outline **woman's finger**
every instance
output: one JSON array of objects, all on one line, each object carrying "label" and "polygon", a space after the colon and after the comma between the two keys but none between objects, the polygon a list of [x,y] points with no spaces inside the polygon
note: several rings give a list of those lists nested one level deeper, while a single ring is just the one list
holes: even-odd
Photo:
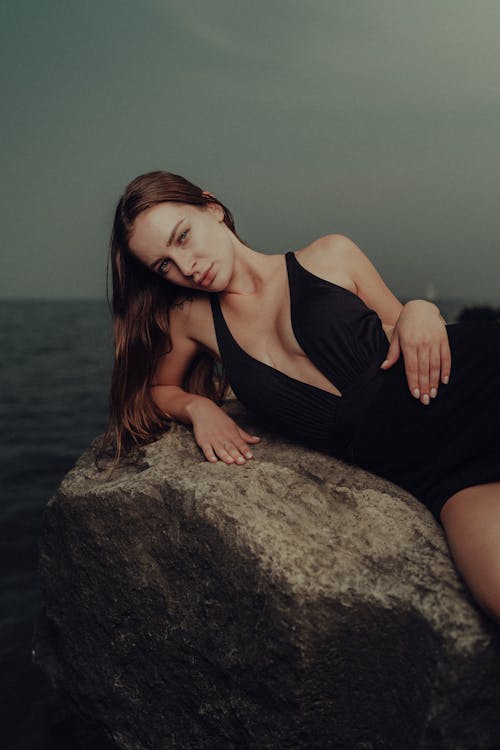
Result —
[{"label": "woman's finger", "polygon": [[252,456],[251,452],[245,442],[238,436],[237,437],[227,438],[223,445],[238,463],[245,463],[244,458],[251,458]]},{"label": "woman's finger", "polygon": [[253,458],[253,454],[246,442],[238,435],[238,437],[234,439],[234,443],[242,455],[247,459]]},{"label": "woman's finger", "polygon": [[431,399],[436,398],[438,392],[440,371],[441,367],[441,362],[440,347],[436,345],[431,348],[430,357],[430,395]]},{"label": "woman's finger", "polygon": [[233,457],[222,443],[217,443],[213,446],[216,453],[224,462],[229,463],[233,463],[234,459]]},{"label": "woman's finger", "polygon": [[222,444],[222,448],[233,460],[240,464],[245,463],[245,459],[235,442],[234,438],[229,439],[227,438]]},{"label": "woman's finger", "polygon": [[430,352],[428,344],[421,344],[418,348],[417,356],[418,362],[418,375],[420,395],[420,399],[423,404],[428,405],[430,401],[429,374],[430,360]]},{"label": "woman's finger", "polygon": [[208,461],[213,462],[218,460],[216,455],[213,449],[211,444],[209,442],[205,442],[199,445],[204,455]]},{"label": "woman's finger", "polygon": [[414,397],[418,399],[420,395],[418,373],[418,364],[417,351],[416,347],[407,344],[403,349],[405,368],[408,385],[411,393]]},{"label": "woman's finger", "polygon": [[392,335],[390,344],[387,353],[386,358],[381,365],[382,369],[386,370],[393,366],[398,359],[401,353],[401,347],[398,332],[396,328],[395,328]]},{"label": "woman's finger", "polygon": [[451,372],[451,354],[448,337],[446,337],[441,344],[441,348],[440,352],[441,358],[441,380],[444,384],[448,383]]},{"label": "woman's finger", "polygon": [[261,440],[262,439],[258,436],[252,435],[242,428],[241,427],[237,427],[238,431],[243,439],[248,441],[252,441],[253,442]]}]

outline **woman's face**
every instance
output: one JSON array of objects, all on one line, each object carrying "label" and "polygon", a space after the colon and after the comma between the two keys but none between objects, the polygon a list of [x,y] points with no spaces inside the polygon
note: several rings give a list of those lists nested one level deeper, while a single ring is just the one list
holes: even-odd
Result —
[{"label": "woman's face", "polygon": [[222,207],[216,203],[209,203],[202,207],[173,202],[163,202],[144,211],[136,218],[129,244],[130,251],[154,273],[174,284],[185,287],[218,291],[225,287],[230,277],[234,260],[234,245],[232,239],[237,240],[235,236],[223,222],[224,213]]}]

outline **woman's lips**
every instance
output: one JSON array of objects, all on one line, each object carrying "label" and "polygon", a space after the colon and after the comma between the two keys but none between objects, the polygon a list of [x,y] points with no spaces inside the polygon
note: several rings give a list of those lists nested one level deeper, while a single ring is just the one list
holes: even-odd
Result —
[{"label": "woman's lips", "polygon": [[210,284],[214,277],[213,266],[209,266],[211,267],[207,271],[202,278],[199,283],[200,286],[206,286]]}]

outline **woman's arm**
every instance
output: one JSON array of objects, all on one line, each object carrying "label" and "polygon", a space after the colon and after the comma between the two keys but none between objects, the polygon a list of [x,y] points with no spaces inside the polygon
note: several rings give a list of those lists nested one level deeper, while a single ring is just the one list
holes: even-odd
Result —
[{"label": "woman's arm", "polygon": [[188,424],[193,424],[192,414],[192,410],[197,401],[206,397],[188,392],[176,385],[164,385],[158,384],[150,387],[151,396],[158,407],[171,419]]},{"label": "woman's arm", "polygon": [[175,420],[192,424],[195,439],[207,459],[212,462],[216,461],[218,456],[227,463],[245,464],[245,459],[251,459],[253,455],[247,443],[257,443],[261,438],[251,435],[241,428],[216,404],[210,398],[190,393],[175,385],[157,385],[152,388],[154,401],[162,411]]},{"label": "woman's arm", "polygon": [[339,263],[341,268],[349,275],[356,287],[356,292],[369,308],[376,311],[384,325],[395,325],[403,307],[402,303],[397,298],[385,283],[378,271],[369,259],[357,245],[348,236],[335,234],[325,236],[327,251],[335,256],[335,264]]},{"label": "woman's arm", "polygon": [[448,381],[451,368],[451,355],[445,321],[436,305],[425,300],[411,300],[404,305],[395,297],[369,259],[354,242],[344,235],[329,235],[323,239],[329,252],[335,254],[337,266],[346,271],[356,286],[357,293],[370,308],[376,311],[384,324],[394,326],[387,358],[382,367],[387,369],[394,365],[402,352],[404,359],[408,384],[411,394],[427,406],[431,399],[436,397],[440,378],[445,385]]},{"label": "woman's arm", "polygon": [[153,382],[150,389],[152,397],[158,407],[169,417],[192,425],[195,440],[208,460],[214,462],[219,458],[226,462],[242,464],[253,455],[247,443],[257,443],[261,437],[251,435],[241,428],[220,407],[207,397],[185,391],[182,387],[187,370],[200,348],[200,344],[189,335],[189,306],[182,306],[186,309],[171,308],[170,323],[171,350],[160,358],[155,369]]},{"label": "woman's arm", "polygon": [[153,379],[150,389],[151,396],[156,404],[169,418],[186,423],[192,424],[190,408],[194,402],[203,397],[186,392],[181,386],[188,368],[200,349],[198,342],[189,335],[189,329],[191,310],[191,302],[189,301],[182,305],[171,307],[169,317],[169,330],[172,348],[159,358],[156,364]]}]

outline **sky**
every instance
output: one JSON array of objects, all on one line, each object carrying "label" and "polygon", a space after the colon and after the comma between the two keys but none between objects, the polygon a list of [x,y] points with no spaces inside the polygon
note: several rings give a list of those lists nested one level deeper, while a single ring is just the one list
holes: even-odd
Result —
[{"label": "sky", "polygon": [[431,283],[440,297],[500,303],[500,44],[500,2],[489,0],[260,0],[3,0],[0,12],[0,74],[2,81],[2,208],[0,298],[72,299],[105,298],[108,245],[115,205],[128,182],[138,175],[159,168],[182,175],[219,197],[232,211],[239,236],[255,250],[273,254],[295,250],[330,232],[347,235],[367,254],[393,292],[401,298],[424,298]]}]

